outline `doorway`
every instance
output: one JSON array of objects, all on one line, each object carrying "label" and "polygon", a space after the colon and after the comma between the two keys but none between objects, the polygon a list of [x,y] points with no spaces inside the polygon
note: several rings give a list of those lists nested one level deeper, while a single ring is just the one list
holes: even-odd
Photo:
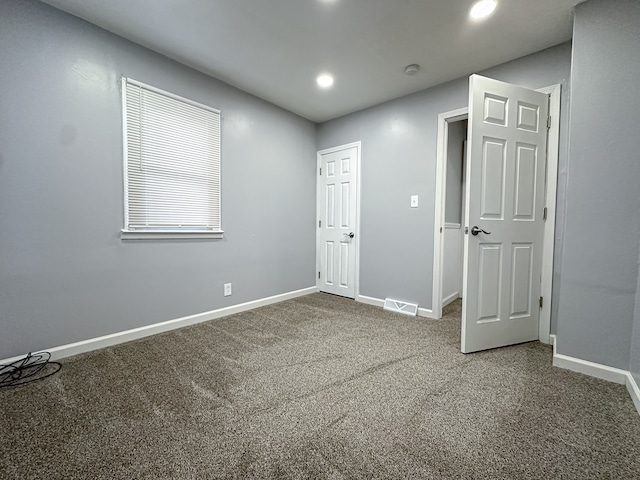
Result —
[{"label": "doorway", "polygon": [[[554,245],[556,198],[558,168],[561,85],[553,85],[536,90],[549,96],[549,106],[550,124],[547,140],[547,159],[544,194],[546,220],[544,230],[541,281],[541,302],[538,332],[539,340],[543,343],[550,343],[551,303]],[[445,235],[451,236],[446,230],[455,230],[455,222],[446,221],[448,148],[449,127],[468,118],[468,107],[442,113],[438,116],[435,217],[434,224],[434,245],[432,307],[434,318],[441,318],[443,305],[454,299],[445,293],[444,270],[446,265],[445,252],[445,245],[454,250],[445,240]],[[460,231],[462,238],[464,238],[465,218],[466,213],[463,208]],[[449,289],[449,295],[456,293]],[[447,229],[447,223],[452,228]]]},{"label": "doorway", "polygon": [[443,308],[450,303],[462,297],[463,275],[463,238],[465,188],[467,120],[463,119],[455,121],[447,122],[446,158],[445,181],[444,221],[442,263],[442,287],[441,300]]}]

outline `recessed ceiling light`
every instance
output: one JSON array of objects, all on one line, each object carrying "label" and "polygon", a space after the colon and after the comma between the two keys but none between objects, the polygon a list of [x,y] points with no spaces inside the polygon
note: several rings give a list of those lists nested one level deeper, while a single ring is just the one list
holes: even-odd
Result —
[{"label": "recessed ceiling light", "polygon": [[322,88],[328,88],[332,86],[334,82],[334,79],[332,75],[328,74],[322,74],[318,76],[316,80],[318,85]]},{"label": "recessed ceiling light", "polygon": [[475,20],[479,20],[487,17],[492,14],[495,9],[497,5],[497,0],[480,0],[474,4],[470,11],[470,17]]}]

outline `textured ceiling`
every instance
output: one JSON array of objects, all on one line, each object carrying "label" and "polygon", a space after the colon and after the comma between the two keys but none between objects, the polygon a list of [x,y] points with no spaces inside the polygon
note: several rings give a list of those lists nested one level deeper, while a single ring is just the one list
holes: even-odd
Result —
[{"label": "textured ceiling", "polygon": [[[325,121],[514,59],[569,40],[572,34],[573,7],[582,0],[500,0],[494,15],[484,22],[471,22],[468,15],[472,0],[41,0],[49,4],[316,122]],[[315,83],[316,76],[326,70],[335,76],[335,85],[330,90],[319,90]],[[405,76],[404,67],[417,62],[423,67],[416,76]]]}]

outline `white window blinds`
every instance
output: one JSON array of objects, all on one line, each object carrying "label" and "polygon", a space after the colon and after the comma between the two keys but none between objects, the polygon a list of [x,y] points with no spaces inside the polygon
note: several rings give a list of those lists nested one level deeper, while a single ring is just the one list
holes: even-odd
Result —
[{"label": "white window blinds", "polygon": [[178,233],[201,232],[221,232],[220,203],[220,112],[216,110],[129,79],[123,79],[123,97],[125,144],[125,232],[169,232]]}]

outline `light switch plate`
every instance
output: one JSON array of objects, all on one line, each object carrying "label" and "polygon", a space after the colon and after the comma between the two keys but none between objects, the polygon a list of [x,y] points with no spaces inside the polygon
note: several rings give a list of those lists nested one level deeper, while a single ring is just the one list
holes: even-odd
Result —
[{"label": "light switch plate", "polygon": [[418,195],[412,195],[410,204],[411,208],[417,208],[418,206]]}]

